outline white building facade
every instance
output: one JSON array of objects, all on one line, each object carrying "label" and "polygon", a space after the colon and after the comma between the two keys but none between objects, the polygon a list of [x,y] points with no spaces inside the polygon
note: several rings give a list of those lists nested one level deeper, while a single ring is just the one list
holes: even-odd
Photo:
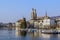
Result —
[{"label": "white building facade", "polygon": [[46,18],[48,19],[44,19],[43,22],[43,26],[47,27],[45,28],[55,27],[56,24],[54,19]]}]

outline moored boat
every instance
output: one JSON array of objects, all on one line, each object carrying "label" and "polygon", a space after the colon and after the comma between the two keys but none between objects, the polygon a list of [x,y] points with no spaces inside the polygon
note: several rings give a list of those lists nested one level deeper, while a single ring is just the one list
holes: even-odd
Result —
[{"label": "moored boat", "polygon": [[49,34],[60,34],[60,32],[58,30],[54,29],[48,29],[50,30],[45,29],[40,31],[42,32],[40,33]]}]

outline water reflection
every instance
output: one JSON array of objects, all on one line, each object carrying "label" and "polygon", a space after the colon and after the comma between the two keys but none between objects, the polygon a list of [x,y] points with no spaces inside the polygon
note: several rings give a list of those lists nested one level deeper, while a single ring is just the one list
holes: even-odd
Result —
[{"label": "water reflection", "polygon": [[39,36],[39,32],[28,32],[28,35],[32,37],[38,37]]},{"label": "water reflection", "polygon": [[58,40],[58,34],[54,34],[50,36],[50,40]]},{"label": "water reflection", "polygon": [[26,36],[27,32],[25,31],[20,31],[20,35],[22,36]]},{"label": "water reflection", "polygon": [[[21,37],[18,39],[27,40],[58,40],[59,38],[58,39],[58,34],[43,34],[39,32],[32,32],[20,31],[16,31],[16,36]],[[60,36],[59,35],[59,37],[60,37]]]},{"label": "water reflection", "polygon": [[8,40],[60,40],[60,34],[45,34],[38,32],[40,31],[36,32],[30,32],[22,31],[10,30],[0,30],[0,39],[3,40],[3,39]]},{"label": "water reflection", "polygon": [[50,38],[51,35],[49,34],[41,34],[40,37],[45,38]]},{"label": "water reflection", "polygon": [[27,32],[25,31],[16,31],[16,36],[26,36]]}]

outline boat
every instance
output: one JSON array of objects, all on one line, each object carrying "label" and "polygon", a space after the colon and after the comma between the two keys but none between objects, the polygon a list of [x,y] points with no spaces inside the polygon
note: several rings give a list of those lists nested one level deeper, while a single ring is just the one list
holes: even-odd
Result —
[{"label": "boat", "polygon": [[45,29],[40,31],[42,32],[40,33],[49,34],[60,34],[60,32],[58,30],[54,29],[47,29],[49,30]]}]

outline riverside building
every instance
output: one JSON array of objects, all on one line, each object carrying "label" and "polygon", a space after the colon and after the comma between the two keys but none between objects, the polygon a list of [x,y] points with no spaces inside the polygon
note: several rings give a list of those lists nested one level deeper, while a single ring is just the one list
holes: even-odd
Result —
[{"label": "riverside building", "polygon": [[44,17],[37,17],[36,9],[32,8],[31,19],[30,21],[29,21],[32,26],[32,27],[37,28],[55,28],[56,26],[56,20],[52,18],[51,18],[47,15],[47,11],[46,14]]}]

